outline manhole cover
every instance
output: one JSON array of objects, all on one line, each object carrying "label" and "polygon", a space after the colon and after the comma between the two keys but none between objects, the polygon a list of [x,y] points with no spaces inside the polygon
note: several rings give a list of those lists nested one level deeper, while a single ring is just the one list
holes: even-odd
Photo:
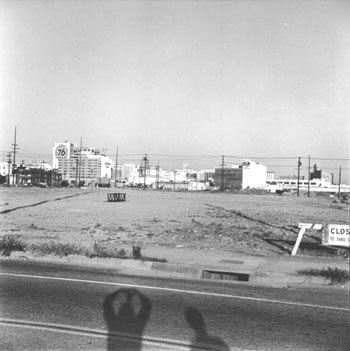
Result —
[{"label": "manhole cover", "polygon": [[201,274],[202,279],[224,280],[230,280],[243,281],[248,282],[249,280],[249,274],[247,273],[232,272],[222,271],[202,270],[202,276]]}]

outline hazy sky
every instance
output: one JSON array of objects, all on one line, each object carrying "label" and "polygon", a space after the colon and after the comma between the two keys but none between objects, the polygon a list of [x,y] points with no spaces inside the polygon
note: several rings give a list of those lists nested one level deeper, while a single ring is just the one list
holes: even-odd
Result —
[{"label": "hazy sky", "polygon": [[[50,154],[53,143],[66,140],[79,143],[82,136],[84,146],[106,147],[112,155],[118,145],[120,154],[205,155],[226,155],[272,157],[306,156],[343,159],[349,159],[350,99],[350,1],[146,1],[43,1],[0,0],[0,82],[1,152],[10,152],[15,126],[21,155]],[[350,164],[342,161],[344,169]],[[339,161],[331,165],[338,168]]]}]

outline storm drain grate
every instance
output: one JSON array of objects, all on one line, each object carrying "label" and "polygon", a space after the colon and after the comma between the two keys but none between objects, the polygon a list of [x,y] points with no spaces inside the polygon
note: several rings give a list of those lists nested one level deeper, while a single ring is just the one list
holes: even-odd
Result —
[{"label": "storm drain grate", "polygon": [[223,263],[234,264],[242,264],[245,262],[243,261],[236,260],[222,259],[224,260],[220,260],[219,263]]},{"label": "storm drain grate", "polygon": [[225,271],[224,271],[203,270],[202,271],[202,279],[224,280],[239,281],[249,281],[249,274],[247,273],[241,273]]}]

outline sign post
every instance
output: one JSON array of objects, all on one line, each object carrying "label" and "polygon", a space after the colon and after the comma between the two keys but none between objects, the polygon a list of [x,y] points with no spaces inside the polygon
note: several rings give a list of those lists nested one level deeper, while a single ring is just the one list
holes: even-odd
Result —
[{"label": "sign post", "polygon": [[[329,224],[327,230],[322,232],[322,245],[327,246],[338,246],[350,248],[350,225],[343,225]],[[298,236],[291,254],[293,256],[295,256],[302,240],[303,236],[307,230],[313,230],[320,231],[323,229],[323,225],[321,224],[303,223],[299,223],[300,230]]]},{"label": "sign post", "polygon": [[291,254],[293,256],[295,256],[299,247],[304,234],[306,231],[307,230],[311,230],[311,229],[319,231],[322,230],[322,224],[303,223],[299,223],[299,226],[300,230],[298,234],[298,237],[295,244]]},{"label": "sign post", "polygon": [[297,239],[291,254],[293,256],[295,256],[297,251],[299,247],[304,234],[307,229],[311,229],[312,227],[312,223],[299,223],[299,228],[300,228]]}]

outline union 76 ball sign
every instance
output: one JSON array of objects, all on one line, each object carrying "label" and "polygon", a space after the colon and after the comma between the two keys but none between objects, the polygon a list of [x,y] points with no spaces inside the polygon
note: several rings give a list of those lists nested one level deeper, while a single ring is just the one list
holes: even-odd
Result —
[{"label": "union 76 ball sign", "polygon": [[57,146],[55,151],[55,155],[57,159],[67,158],[68,156],[68,149],[66,145],[62,144],[61,144]]}]

